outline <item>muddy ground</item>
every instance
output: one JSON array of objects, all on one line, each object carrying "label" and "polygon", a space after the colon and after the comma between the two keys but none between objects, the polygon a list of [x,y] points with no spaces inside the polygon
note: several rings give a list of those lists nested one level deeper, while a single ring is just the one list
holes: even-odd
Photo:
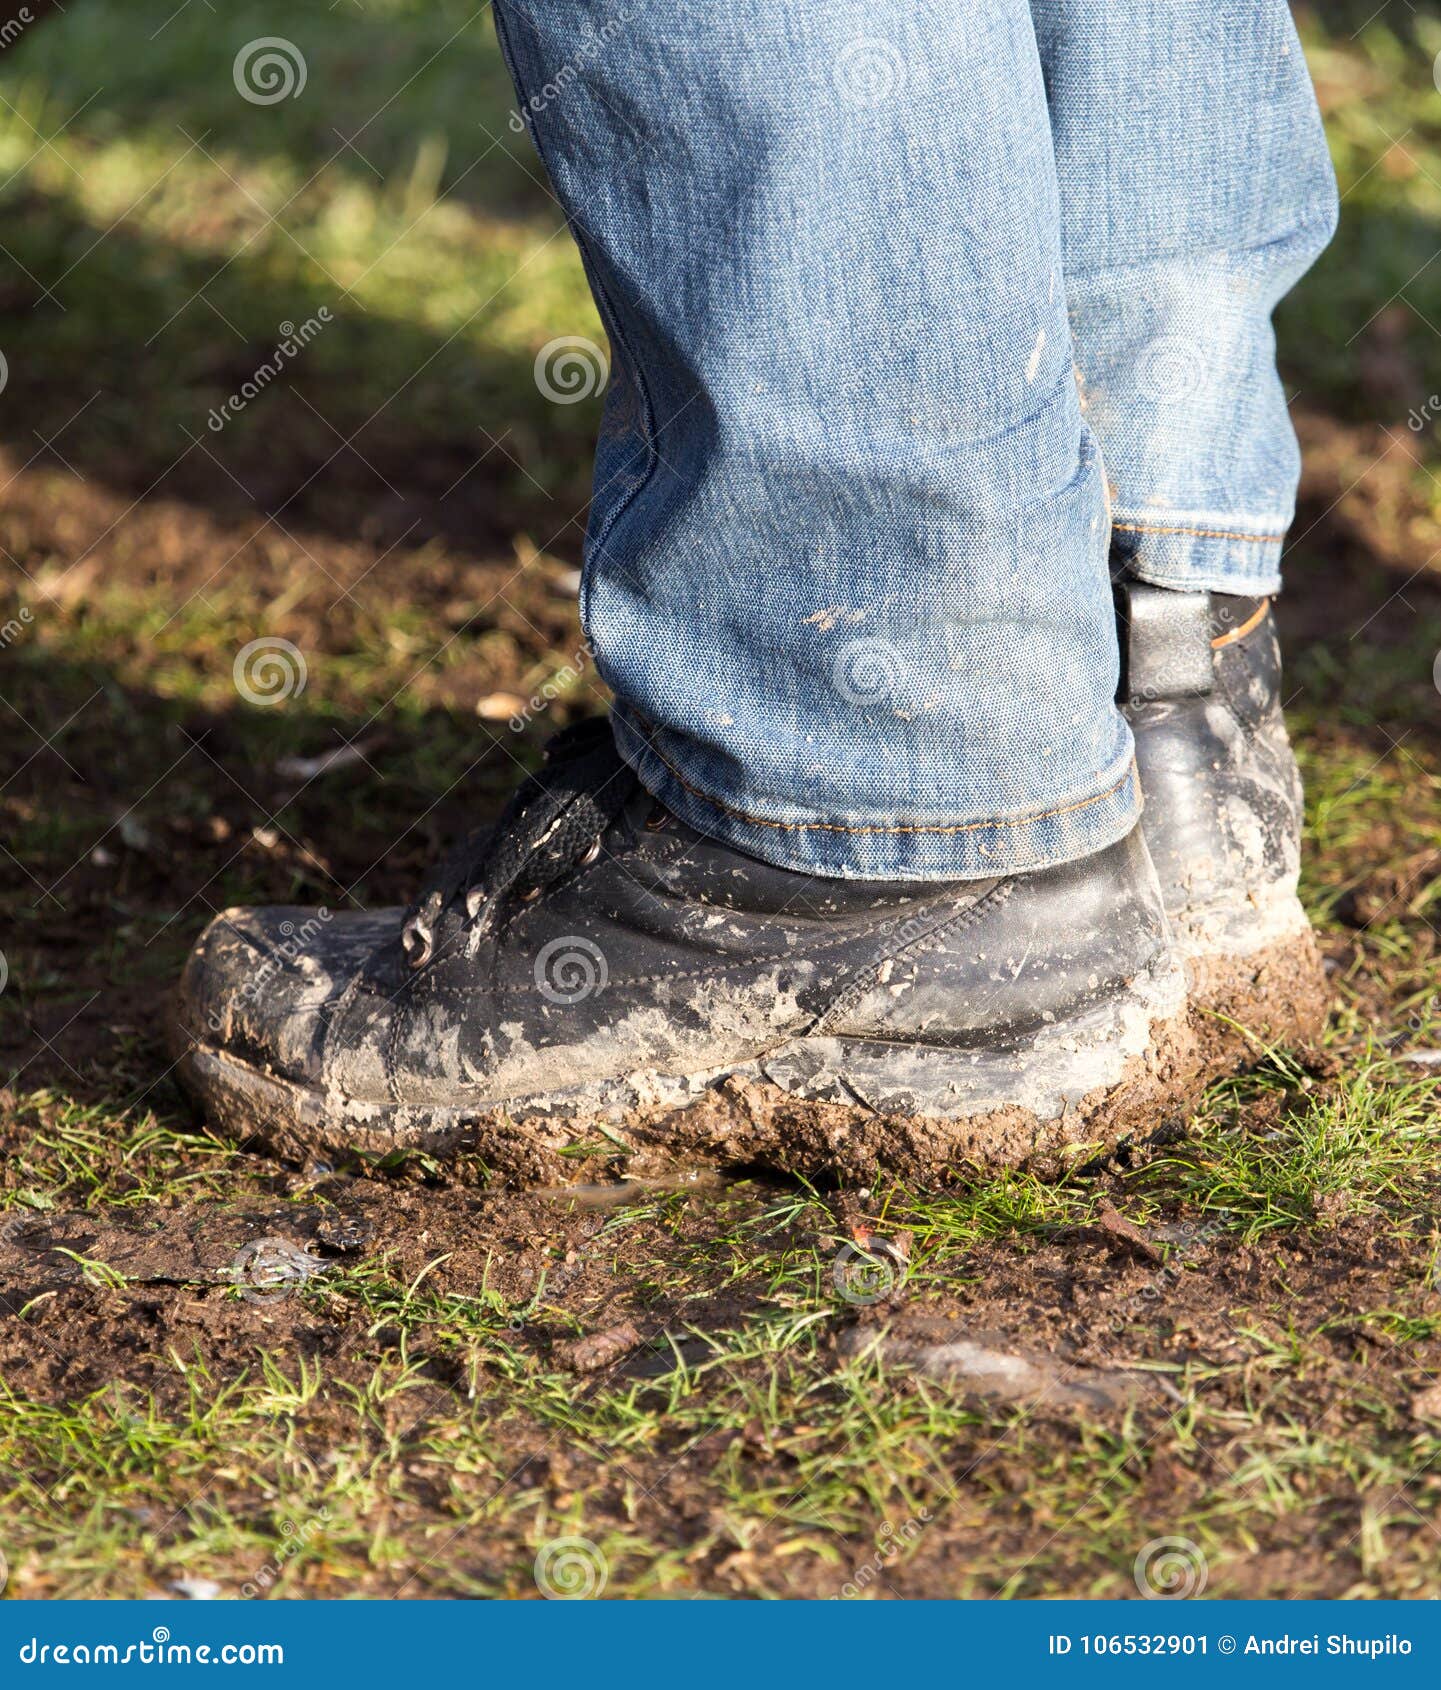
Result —
[{"label": "muddy ground", "polygon": [[[204,918],[221,862],[243,855],[254,895],[286,898],[362,880],[367,898],[401,897],[437,837],[475,812],[453,795],[397,842],[396,812],[411,802],[402,773],[391,813],[366,827],[331,827],[320,783],[294,800],[282,832],[266,819],[287,793],[215,717],[95,676],[116,732],[65,741],[63,753],[8,745],[6,801],[29,813],[59,809],[100,842],[37,909],[16,949],[23,979],[63,982],[62,991],[8,996],[4,1059],[24,1075],[3,1118],[8,1222],[0,1233],[0,1374],[9,1393],[37,1405],[113,1404],[121,1381],[129,1413],[181,1424],[193,1395],[192,1357],[218,1389],[265,1368],[316,1369],[325,1387],[287,1427],[312,1452],[358,1438],[353,1394],[402,1357],[417,1392],[366,1458],[388,1461],[435,1423],[486,1424],[483,1484],[524,1500],[432,1561],[423,1553],[457,1516],[447,1483],[416,1462],[388,1530],[415,1548],[395,1566],[335,1569],[320,1553],[284,1566],[284,1590],[533,1590],[530,1557],[558,1506],[583,1498],[583,1536],[625,1535],[609,1578],[678,1591],[860,1594],[925,1595],[1028,1588],[1132,1590],[1125,1548],[1175,1534],[1196,1539],[1226,1493],[1243,1516],[1274,1482],[1260,1453],[1280,1423],[1340,1449],[1384,1433],[1403,1452],[1436,1424],[1441,1298],[1428,1269],[1436,1218],[1431,1170],[1408,1153],[1402,1190],[1354,1213],[1354,1193],[1294,1191],[1260,1231],[1205,1189],[1206,1137],[1140,1147],[1042,1197],[1034,1223],[1000,1219],[953,1244],[924,1192],[818,1190],[739,1167],[664,1189],[496,1190],[485,1167],[282,1165],[196,1137],[166,1074],[162,1005],[184,945]],[[1377,819],[1308,870],[1333,902],[1324,942],[1343,1013],[1328,1047],[1280,1061],[1267,1083],[1215,1106],[1224,1131],[1263,1147],[1341,1088],[1370,1038],[1415,1045],[1435,952],[1424,901],[1441,856],[1397,819]],[[1209,1569],[1213,1592],[1342,1594],[1377,1577],[1362,1541],[1375,1514],[1408,1545],[1388,1588],[1435,1590],[1429,1475],[1381,1496],[1341,1463],[1313,1493],[1303,1467],[1283,1479],[1294,1506],[1260,1513]],[[1345,662],[1356,625],[1379,666],[1413,645],[1418,615],[1441,624],[1441,586],[1367,550],[1366,511],[1326,512],[1324,483],[1307,505],[1307,588],[1285,606],[1289,646],[1304,669]],[[825,1546],[776,1555],[791,1540],[767,1508],[737,1534],[726,1499],[804,1495],[829,1447],[875,1436],[844,1414],[742,1409],[748,1392],[852,1393],[860,1376],[916,1425],[888,1436],[873,1482],[907,1499],[902,1523],[859,1477],[810,1530]],[[1323,706],[1308,728],[1319,757],[1337,740],[1360,771],[1385,755],[1394,730]],[[63,1510],[31,1523],[32,1554],[10,1553],[19,1594],[67,1585],[43,1545],[63,1538]],[[115,1122],[116,1160],[95,1172],[65,1154],[67,1110]],[[1119,1559],[1089,1520],[1111,1464],[1121,1469],[1131,1518]],[[520,613],[567,646],[575,625],[544,581],[511,585]],[[185,509],[149,518],[184,529],[187,569],[219,564],[227,542]],[[145,805],[140,831],[108,821],[181,758],[187,802]],[[517,1377],[607,1411],[571,1427],[512,1390]],[[736,1335],[800,1319],[803,1355],[749,1354]],[[1417,781],[1434,782],[1436,712],[1403,733]],[[655,1419],[643,1444],[609,1442],[603,1429],[618,1400]],[[425,1285],[427,1317],[391,1316],[377,1286]],[[425,717],[389,736],[376,767],[401,771]],[[175,1495],[170,1545],[198,1531],[193,1497]],[[510,757],[488,756],[481,805],[499,803]],[[118,1590],[175,1585],[132,1566],[115,1574]],[[100,535],[120,505],[62,515]],[[135,1121],[155,1119],[173,1136],[135,1149]],[[239,1586],[234,1552],[221,1552],[207,1576]],[[43,499],[21,500],[26,523],[63,520]],[[677,1377],[690,1380],[689,1412],[668,1416]],[[488,688],[525,683],[488,669]]]}]

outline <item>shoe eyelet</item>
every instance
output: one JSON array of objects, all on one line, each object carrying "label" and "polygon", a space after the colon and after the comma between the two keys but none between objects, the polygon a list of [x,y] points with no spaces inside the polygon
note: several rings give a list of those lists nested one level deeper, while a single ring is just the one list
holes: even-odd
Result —
[{"label": "shoe eyelet", "polygon": [[597,861],[601,853],[601,840],[599,835],[578,861],[578,866],[587,867]]},{"label": "shoe eyelet", "polygon": [[406,958],[407,966],[412,970],[417,970],[425,966],[430,960],[434,952],[434,941],[433,934],[427,930],[408,927],[402,932],[402,945]]},{"label": "shoe eyelet", "polygon": [[529,903],[534,901],[541,896],[541,887],[534,887],[520,894],[519,901],[523,903]]},{"label": "shoe eyelet", "polygon": [[670,814],[663,806],[656,804],[652,809],[644,824],[646,831],[656,832],[664,830],[668,825],[671,819]]}]

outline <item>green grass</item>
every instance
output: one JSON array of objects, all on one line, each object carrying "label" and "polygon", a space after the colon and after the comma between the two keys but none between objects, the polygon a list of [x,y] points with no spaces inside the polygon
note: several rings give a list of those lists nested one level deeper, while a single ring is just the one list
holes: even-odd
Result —
[{"label": "green grass", "polygon": [[[1434,1438],[1408,1427],[1387,1379],[1362,1366],[1337,1394],[1336,1332],[1375,1331],[1397,1367],[1409,1351],[1429,1359],[1441,1318],[1425,1283],[1435,1254],[1428,1101],[1423,1088],[1373,1056],[1337,1086],[1302,1087],[1287,1063],[1220,1089],[1186,1146],[1158,1152],[1117,1185],[1082,1180],[1055,1187],[1012,1175],[942,1199],[899,1189],[875,1196],[876,1221],[915,1235],[909,1302],[955,1309],[1001,1251],[1024,1256],[1093,1223],[1102,1195],[1149,1229],[1189,1220],[1208,1247],[1324,1234],[1359,1217],[1412,1266],[1381,1304],[1287,1329],[1284,1297],[1233,1315],[1231,1360],[1168,1359],[1175,1407],[1066,1428],[1041,1411],[989,1408],[872,1361],[836,1363],[828,1343],[850,1317],[829,1276],[840,1233],[823,1197],[740,1186],[722,1198],[650,1197],[597,1216],[579,1247],[651,1331],[651,1377],[581,1380],[546,1361],[547,1342],[607,1324],[615,1292],[561,1278],[556,1295],[446,1290],[444,1250],[414,1274],[382,1254],[315,1279],[298,1294],[309,1330],[343,1330],[345,1365],[226,1338],[217,1375],[199,1343],[167,1345],[154,1390],[115,1384],[68,1403],[0,1398],[7,1551],[22,1590],[76,1593],[99,1577],[114,1594],[141,1594],[182,1578],[216,1579],[231,1593],[263,1576],[278,1596],[423,1586],[452,1594],[525,1594],[535,1548],[554,1536],[587,1536],[606,1558],[611,1591],[639,1595],[707,1589],[822,1594],[851,1582],[879,1543],[888,1584],[939,1577],[929,1561],[941,1542],[980,1544],[950,1570],[958,1594],[1124,1593],[1138,1548],[1182,1525],[1207,1555],[1214,1590],[1245,1590],[1257,1545],[1298,1541],[1364,1496],[1384,1507],[1369,1565],[1345,1551],[1356,1591],[1403,1593],[1429,1588],[1425,1534],[1408,1510],[1435,1505]],[[41,1137],[30,1178],[47,1177],[65,1206],[170,1205],[226,1194],[192,1164],[199,1145],[150,1130],[102,1149],[72,1112]],[[83,1257],[85,1284],[97,1299],[152,1300],[158,1293]],[[1259,1134],[1244,1116],[1248,1098],[1266,1090],[1285,1101],[1276,1128]],[[1121,1350],[1144,1334],[1154,1308],[1122,1306]],[[1162,1452],[1185,1503],[1158,1495],[1151,1473]],[[1171,1275],[1206,1273],[1184,1245],[1171,1257]],[[675,1534],[687,1498],[702,1510],[702,1525]],[[718,1324],[717,1301],[738,1287],[742,1299]],[[8,1199],[32,1208],[34,1185]]]}]

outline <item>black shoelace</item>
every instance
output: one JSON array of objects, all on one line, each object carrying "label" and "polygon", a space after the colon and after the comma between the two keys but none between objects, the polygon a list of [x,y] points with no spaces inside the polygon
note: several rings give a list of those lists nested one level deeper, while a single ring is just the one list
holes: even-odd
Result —
[{"label": "black shoelace", "polygon": [[409,911],[401,935],[409,967],[419,970],[434,957],[441,919],[448,909],[463,905],[467,954],[473,952],[509,895],[531,899],[574,867],[595,860],[604,834],[635,790],[636,778],[616,752],[608,720],[590,719],[560,732],[547,746],[544,766],[520,786],[493,830],[472,835],[441,864]]}]

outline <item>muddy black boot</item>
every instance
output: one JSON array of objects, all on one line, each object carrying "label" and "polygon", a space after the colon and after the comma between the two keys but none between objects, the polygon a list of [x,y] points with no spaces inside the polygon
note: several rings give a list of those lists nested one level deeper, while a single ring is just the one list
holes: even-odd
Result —
[{"label": "muddy black boot", "polygon": [[879,1166],[927,1172],[1006,1163],[1054,1169],[1136,1130],[1150,1131],[1189,1102],[1195,1071],[1182,982],[1141,831],[1087,859],[1020,877],[944,884],[882,884],[808,876],[756,860],[681,823],[642,789],[600,721],[564,734],[495,828],[458,851],[409,910],[328,916],[301,908],[235,909],[214,919],[194,949],[180,991],[181,1071],[219,1126],[289,1152],[472,1149],[495,1171],[515,1180],[575,1179],[588,1154],[632,1163],[695,1158],[867,1175]]},{"label": "muddy black boot", "polygon": [[1121,703],[1134,731],[1145,807],[1143,826],[1199,1015],[1206,1062],[1254,1059],[1265,1043],[1307,1042],[1318,1035],[1326,1020],[1328,996],[1312,930],[1297,895],[1302,817],[1301,781],[1282,717],[1280,653],[1269,601],[1205,593],[1184,593],[1124,581],[1117,587],[1123,667]]}]

